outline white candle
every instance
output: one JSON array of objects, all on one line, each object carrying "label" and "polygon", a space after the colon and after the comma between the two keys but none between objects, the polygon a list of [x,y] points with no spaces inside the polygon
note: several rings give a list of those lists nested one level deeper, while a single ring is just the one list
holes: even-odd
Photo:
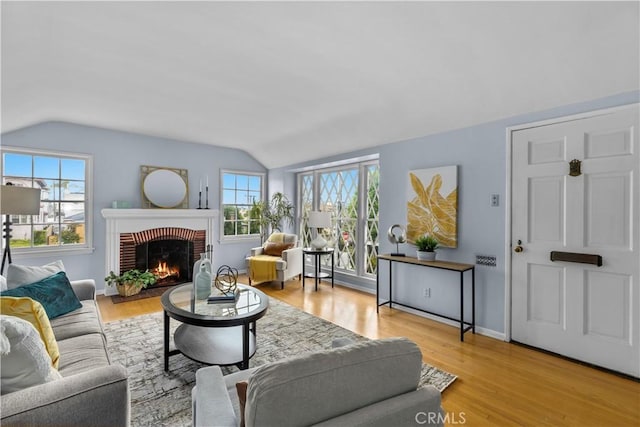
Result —
[{"label": "white candle", "polygon": [[201,193],[202,189],[202,179],[200,179],[199,186],[199,190]]},{"label": "white candle", "polygon": [[209,185],[208,176],[209,175],[206,175],[206,185],[207,189]]}]

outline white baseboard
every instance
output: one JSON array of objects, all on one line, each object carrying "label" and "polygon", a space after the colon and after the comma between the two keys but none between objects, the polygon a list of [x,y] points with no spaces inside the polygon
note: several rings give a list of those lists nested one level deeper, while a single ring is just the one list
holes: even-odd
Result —
[{"label": "white baseboard", "polygon": [[487,328],[476,326],[476,333],[485,336],[499,340],[504,341],[508,341],[506,338],[506,334],[502,332],[495,331]]},{"label": "white baseboard", "polygon": [[375,295],[375,290],[367,287],[355,285],[353,284],[348,284],[338,280],[334,280],[334,284],[338,284],[344,287],[349,288],[370,294]]}]

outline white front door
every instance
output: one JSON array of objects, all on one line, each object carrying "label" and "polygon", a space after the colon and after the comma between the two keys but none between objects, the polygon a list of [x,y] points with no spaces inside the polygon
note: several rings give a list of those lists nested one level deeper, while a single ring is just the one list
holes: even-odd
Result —
[{"label": "white front door", "polygon": [[[639,108],[635,107],[601,112],[589,117],[520,130],[512,132],[512,279],[512,340],[517,341],[640,378],[640,225]],[[580,171],[570,175],[570,160],[580,161]],[[598,256],[602,258],[602,266],[597,266]],[[551,260],[551,252],[556,254],[556,261]],[[580,258],[583,254],[596,256]]]}]

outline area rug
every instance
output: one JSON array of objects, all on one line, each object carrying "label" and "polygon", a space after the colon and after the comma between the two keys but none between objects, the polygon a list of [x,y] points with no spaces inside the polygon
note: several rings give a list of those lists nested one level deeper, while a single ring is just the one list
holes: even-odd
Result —
[{"label": "area rug", "polygon": [[[169,359],[169,373],[163,371],[163,326],[162,313],[155,313],[104,324],[111,360],[128,368],[131,394],[131,426],[191,426],[191,390],[195,383],[195,372],[203,365],[178,354]],[[250,361],[250,366],[254,367],[290,356],[330,348],[334,338],[349,338],[355,341],[364,341],[369,339],[272,298],[267,314],[257,322],[257,351]],[[455,380],[456,376],[424,363],[420,385],[430,384],[442,391]],[[237,371],[236,366],[222,368],[225,374]],[[172,332],[180,323],[171,320]]]}]

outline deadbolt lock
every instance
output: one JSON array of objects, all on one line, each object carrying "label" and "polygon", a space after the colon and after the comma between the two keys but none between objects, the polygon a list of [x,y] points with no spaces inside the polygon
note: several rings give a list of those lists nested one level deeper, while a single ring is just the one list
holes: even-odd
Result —
[{"label": "deadbolt lock", "polygon": [[521,246],[522,242],[523,241],[519,240],[517,241],[517,245],[516,247],[515,245],[514,252],[518,253],[523,252],[524,248]]}]

